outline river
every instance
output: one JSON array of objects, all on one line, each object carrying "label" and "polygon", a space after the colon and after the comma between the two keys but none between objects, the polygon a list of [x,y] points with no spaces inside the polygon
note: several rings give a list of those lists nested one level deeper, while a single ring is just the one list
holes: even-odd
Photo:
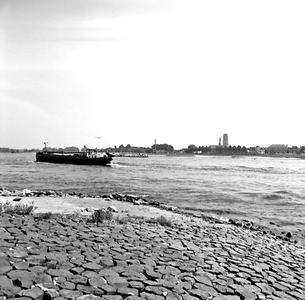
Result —
[{"label": "river", "polygon": [[142,196],[150,200],[155,200],[184,209],[231,218],[236,218],[252,220],[261,224],[274,224],[279,227],[295,231],[305,231],[305,160],[289,158],[253,157],[209,156],[176,156],[154,155],[144,158],[115,157],[110,167],[68,165],[41,163],[35,162],[35,153],[0,153],[0,186],[10,189],[51,190],[67,192],[75,192],[93,195],[100,195],[113,193],[130,194]]}]

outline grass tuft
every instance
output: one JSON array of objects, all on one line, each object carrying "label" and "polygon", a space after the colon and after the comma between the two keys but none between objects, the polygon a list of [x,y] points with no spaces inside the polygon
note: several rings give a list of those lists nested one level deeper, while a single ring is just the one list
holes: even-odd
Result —
[{"label": "grass tuft", "polygon": [[110,221],[111,221],[113,217],[113,213],[110,211],[102,209],[97,209],[99,210],[95,210],[91,217],[91,221],[97,224],[99,223],[103,223],[105,220]]},{"label": "grass tuft", "polygon": [[150,219],[150,220],[147,221],[150,223],[157,224],[161,224],[159,225],[164,226],[173,227],[172,221],[163,216],[158,216],[160,217]]},{"label": "grass tuft", "polygon": [[118,217],[115,219],[117,224],[123,225],[128,223],[129,221],[130,223],[130,217]]},{"label": "grass tuft", "polygon": [[34,206],[34,202],[30,202],[32,203],[30,205],[26,204],[13,204],[8,201],[5,202],[7,203],[2,204],[1,202],[0,207],[0,214],[5,213],[9,214],[22,215],[27,215],[32,214],[35,209],[37,209],[38,208]]},{"label": "grass tuft", "polygon": [[45,213],[41,213],[37,215],[35,219],[40,220],[45,220],[49,219],[54,218],[54,214],[51,212],[43,212]]}]

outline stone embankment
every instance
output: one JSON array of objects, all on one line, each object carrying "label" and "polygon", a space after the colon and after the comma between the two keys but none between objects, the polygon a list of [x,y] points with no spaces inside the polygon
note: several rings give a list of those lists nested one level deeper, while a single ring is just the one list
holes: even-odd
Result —
[{"label": "stone embankment", "polygon": [[36,216],[12,216],[4,214],[0,216],[0,299],[54,299],[58,300],[71,299],[85,300],[90,299],[128,300],[145,299],[189,300],[206,299],[216,300],[265,299],[305,299],[305,249],[302,245],[279,239],[273,235],[238,227],[231,224],[219,224],[198,218],[184,217],[174,222],[172,227],[163,226],[146,222],[139,218],[134,218],[123,224],[108,222],[96,225],[83,218],[62,216],[46,219]]},{"label": "stone embankment", "polygon": [[167,210],[172,211],[176,210],[176,207],[167,205],[161,202],[153,200],[150,201],[145,199],[145,198],[133,195],[118,194],[100,195],[94,195],[72,192],[67,193],[59,191],[59,192],[51,190],[49,191],[32,191],[28,189],[18,190],[11,191],[5,188],[0,188],[0,196],[9,197],[13,196],[16,197],[56,197],[54,198],[63,197],[67,197],[90,198],[100,198],[104,199],[122,201],[131,203],[137,205],[146,205],[156,207]]},{"label": "stone embankment", "polygon": [[182,210],[174,206],[167,205],[159,201],[145,199],[145,198],[133,195],[118,194],[100,195],[94,195],[72,192],[67,193],[59,191],[32,191],[28,189],[18,190],[11,191],[5,188],[0,188],[0,196],[9,197],[18,197],[40,198],[41,197],[68,198],[70,197],[82,199],[83,198],[90,199],[116,200],[114,201],[126,202],[134,205],[138,205],[154,207],[160,209],[185,215],[197,217],[212,221],[213,222],[227,223],[257,231],[261,231],[275,234],[278,238],[291,241],[296,240],[301,241],[305,244],[305,236],[302,232],[298,232],[282,231],[281,228],[268,227],[253,223],[253,222],[248,220],[230,219],[219,218],[215,216],[206,215],[194,212]]},{"label": "stone embankment", "polygon": [[[172,218],[171,227],[153,224],[142,218],[129,217],[124,220],[115,219],[96,225],[90,221],[90,216],[84,217],[73,215],[41,215],[37,214],[26,216],[2,214],[0,218],[0,299],[29,299],[57,300],[72,299],[85,300],[89,299],[130,300],[142,299],[187,300],[209,299],[213,300],[292,299],[305,299],[305,247],[300,243],[291,240],[289,236],[280,237],[269,231],[259,230],[251,222],[223,221],[207,217],[198,217],[183,215]],[[84,197],[75,193],[37,192],[26,190],[10,192],[6,189],[0,189],[0,195],[18,197],[28,197]],[[151,203],[135,196],[114,194],[100,197],[125,201],[138,205],[152,205],[168,210],[176,209],[156,202]]]}]

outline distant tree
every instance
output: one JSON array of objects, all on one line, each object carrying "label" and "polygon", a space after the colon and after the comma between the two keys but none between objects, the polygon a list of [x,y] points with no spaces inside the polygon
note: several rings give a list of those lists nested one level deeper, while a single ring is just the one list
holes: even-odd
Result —
[{"label": "distant tree", "polygon": [[151,149],[155,150],[155,147],[157,151],[173,152],[174,151],[174,147],[171,145],[169,145],[165,143],[163,144],[156,144],[155,146],[155,144],[151,146]]},{"label": "distant tree", "polygon": [[64,151],[68,151],[79,152],[80,151],[78,147],[72,146],[64,148]]},{"label": "distant tree", "polygon": [[153,153],[153,149],[149,147],[146,147],[145,149],[145,153]]},{"label": "distant tree", "polygon": [[189,153],[193,153],[193,152],[198,150],[197,146],[193,144],[190,144],[187,149],[186,152]]},{"label": "distant tree", "polygon": [[203,146],[199,146],[197,149],[199,152],[204,153],[204,147]]},{"label": "distant tree", "polygon": [[216,153],[219,154],[223,154],[224,151],[224,147],[220,146],[217,146],[215,150]]},{"label": "distant tree", "polygon": [[205,146],[203,149],[203,153],[208,154],[212,151],[211,147],[209,146]]}]

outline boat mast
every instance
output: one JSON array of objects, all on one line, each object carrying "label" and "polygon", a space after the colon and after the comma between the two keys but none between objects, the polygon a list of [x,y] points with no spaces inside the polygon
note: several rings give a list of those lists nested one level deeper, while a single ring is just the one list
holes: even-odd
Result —
[{"label": "boat mast", "polygon": [[97,144],[96,151],[98,149],[99,143],[99,139],[102,137],[95,137],[97,140]]}]

